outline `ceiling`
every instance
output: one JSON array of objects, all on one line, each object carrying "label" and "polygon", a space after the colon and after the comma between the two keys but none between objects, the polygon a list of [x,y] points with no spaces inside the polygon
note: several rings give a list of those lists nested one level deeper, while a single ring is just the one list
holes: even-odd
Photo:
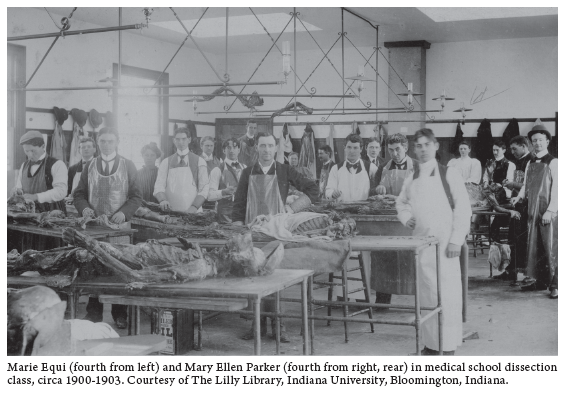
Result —
[{"label": "ceiling", "polygon": [[[512,8],[513,17],[502,17],[504,9],[500,8],[495,12],[488,8],[459,8],[456,16],[451,15],[452,8],[419,9],[412,7],[354,7],[349,9],[379,26],[379,46],[388,41],[424,40],[433,43],[555,36],[559,35],[557,8]],[[229,53],[260,52],[269,48],[272,42],[256,19],[253,12],[271,31],[274,39],[291,18],[292,7],[250,8],[229,8]],[[306,7],[296,9],[307,30],[297,21],[297,46],[298,50],[317,48],[316,41],[325,51],[338,39],[342,21],[342,10],[338,8],[322,8]],[[225,33],[226,8],[209,8],[203,18],[203,22],[193,32],[196,42],[205,52],[224,53],[226,44]],[[169,8],[153,8],[149,28],[133,31],[137,34],[180,45],[186,34]],[[376,35],[374,30],[369,24],[347,12],[343,12],[343,24],[348,38],[357,46],[375,46]],[[79,8],[72,19],[103,26],[118,26],[118,8]],[[173,8],[179,18],[184,21],[188,30],[192,29],[197,20],[201,17],[205,8]],[[146,22],[141,8],[123,8],[122,25]],[[72,11],[72,7],[47,7],[57,22]],[[280,41],[293,41],[293,22],[291,20],[282,36]],[[46,12],[46,22],[56,31]],[[524,16],[528,10],[534,11],[535,16]],[[193,42],[187,41],[186,45],[194,47]],[[70,30],[81,29],[75,25]],[[352,45],[345,41],[346,46]]]}]

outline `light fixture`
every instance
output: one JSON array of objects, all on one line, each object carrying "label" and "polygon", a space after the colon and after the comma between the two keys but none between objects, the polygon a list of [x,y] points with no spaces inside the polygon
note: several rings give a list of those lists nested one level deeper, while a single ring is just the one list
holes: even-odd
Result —
[{"label": "light fixture", "polygon": [[365,77],[364,68],[365,67],[360,65],[358,68],[357,75],[355,76],[344,78],[348,80],[352,80],[356,81],[356,85],[358,93],[359,97],[361,93],[361,92],[364,88],[364,82],[366,81],[375,82],[375,80],[367,77]]},{"label": "light fixture", "polygon": [[455,98],[451,98],[447,97],[445,88],[444,90],[443,88],[442,93],[439,97],[433,98],[431,99],[435,101],[440,100],[441,106],[441,110],[442,112],[445,106],[445,101],[450,100],[455,100]]},{"label": "light fixture", "polygon": [[282,46],[283,66],[283,72],[285,79],[285,83],[287,82],[287,78],[290,74],[291,70],[290,65],[290,45],[289,41],[284,41]]},{"label": "light fixture", "polygon": [[465,125],[465,119],[466,115],[465,112],[473,111],[471,110],[473,109],[469,109],[465,108],[464,103],[465,102],[461,102],[460,105],[460,109],[452,111],[455,112],[461,112],[462,114],[462,125]]},{"label": "light fixture", "polygon": [[413,92],[413,83],[409,82],[408,84],[407,82],[407,88],[408,92],[406,93],[399,93],[398,96],[406,96],[407,98],[407,102],[410,109],[411,111],[413,108],[413,104],[414,96],[420,96],[424,94],[420,93]]}]

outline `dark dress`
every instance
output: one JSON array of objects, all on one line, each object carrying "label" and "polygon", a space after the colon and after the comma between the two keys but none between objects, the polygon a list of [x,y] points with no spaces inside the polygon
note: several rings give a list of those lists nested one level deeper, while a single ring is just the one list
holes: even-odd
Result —
[{"label": "dark dress", "polygon": [[153,196],[154,188],[157,177],[159,167],[155,166],[153,168],[149,168],[145,166],[138,170],[137,177],[138,184],[141,191],[142,196],[143,200],[149,202],[158,203],[158,200]]}]

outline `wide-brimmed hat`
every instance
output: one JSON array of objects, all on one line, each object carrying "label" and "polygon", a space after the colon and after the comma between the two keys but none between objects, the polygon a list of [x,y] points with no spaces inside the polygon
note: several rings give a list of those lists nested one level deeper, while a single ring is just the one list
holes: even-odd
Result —
[{"label": "wide-brimmed hat", "polygon": [[73,108],[70,112],[70,113],[73,118],[74,122],[78,124],[80,126],[78,127],[83,127],[86,123],[88,116],[86,112],[82,110],[75,108]]}]

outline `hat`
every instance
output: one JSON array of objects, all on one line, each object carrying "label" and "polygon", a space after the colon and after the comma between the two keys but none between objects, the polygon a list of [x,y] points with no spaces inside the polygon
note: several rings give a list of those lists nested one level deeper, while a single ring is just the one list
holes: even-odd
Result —
[{"label": "hat", "polygon": [[20,145],[22,145],[31,140],[37,138],[42,138],[43,140],[43,136],[42,133],[36,130],[31,130],[27,132],[20,138]]},{"label": "hat", "polygon": [[53,107],[53,111],[55,118],[58,123],[58,124],[62,126],[64,122],[68,119],[68,115],[69,115],[66,109],[63,108]]},{"label": "hat", "polygon": [[74,108],[70,111],[70,113],[74,120],[74,122],[78,124],[81,128],[86,124],[87,116],[88,116],[86,112],[82,110]]},{"label": "hat", "polygon": [[544,134],[549,142],[550,140],[551,142],[551,135],[547,129],[543,124],[539,124],[541,125],[537,125],[533,126],[530,132],[528,132],[528,137],[531,141],[533,135],[536,134]]},{"label": "hat", "polygon": [[102,117],[99,112],[94,109],[92,109],[89,113],[89,119],[91,126],[95,129],[99,127],[101,125],[103,121]]},{"label": "hat", "polygon": [[538,125],[536,125],[530,130],[533,131],[544,131],[549,132],[546,127],[542,124]]}]

